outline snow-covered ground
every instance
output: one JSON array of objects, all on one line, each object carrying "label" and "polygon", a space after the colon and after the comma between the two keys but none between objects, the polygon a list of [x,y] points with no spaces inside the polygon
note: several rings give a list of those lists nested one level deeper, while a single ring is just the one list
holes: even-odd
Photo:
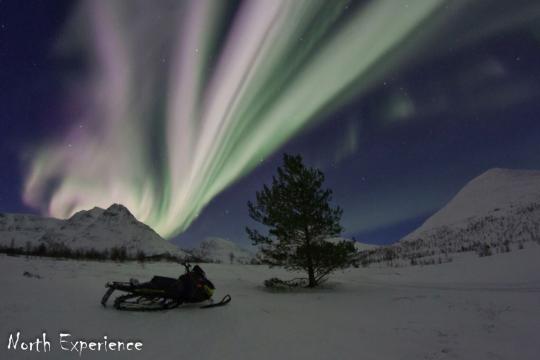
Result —
[{"label": "snow-covered ground", "polygon": [[[335,275],[325,288],[282,293],[268,292],[261,287],[262,280],[272,276],[293,277],[280,269],[269,269],[264,266],[214,264],[202,265],[209,277],[217,285],[216,300],[228,292],[233,297],[232,303],[224,307],[204,310],[192,307],[154,313],[129,313],[101,307],[99,301],[105,289],[102,285],[109,280],[126,280],[132,277],[147,281],[153,274],[176,276],[183,271],[181,266],[169,263],[126,264],[30,259],[0,256],[0,332],[1,342],[0,359],[76,359],[77,353],[59,351],[58,332],[70,332],[73,337],[86,340],[101,339],[105,334],[110,339],[137,340],[143,342],[143,350],[122,353],[84,352],[81,358],[88,359],[265,359],[415,359],[538,359],[540,352],[540,246],[535,245],[519,251],[483,258],[470,254],[458,257],[451,263],[425,267],[352,269]],[[18,330],[27,338],[39,336],[44,330],[52,344],[52,353],[15,352],[6,350],[9,334]],[[42,279],[23,276],[24,271],[40,275]]]}]

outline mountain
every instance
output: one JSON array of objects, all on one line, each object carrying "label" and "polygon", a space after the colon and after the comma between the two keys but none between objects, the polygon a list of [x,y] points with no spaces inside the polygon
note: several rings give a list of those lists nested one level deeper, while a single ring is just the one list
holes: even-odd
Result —
[{"label": "mountain", "polygon": [[418,236],[422,233],[446,226],[459,227],[466,227],[468,223],[477,219],[491,215],[498,217],[515,215],[517,210],[536,204],[540,204],[540,171],[520,170],[507,170],[498,168],[489,170],[471,181],[444,207],[431,217],[418,229],[405,238]]},{"label": "mountain", "polygon": [[462,188],[449,203],[424,222],[420,227],[393,245],[362,251],[360,258],[363,264],[383,262],[392,265],[408,263],[412,265],[419,264],[432,264],[452,261],[451,253],[476,252],[480,257],[524,248],[527,242],[534,241],[540,243],[540,171],[528,170],[514,170],[494,168],[473,179]]},{"label": "mountain", "polygon": [[243,249],[233,242],[228,240],[216,237],[208,237],[201,242],[198,248],[191,251],[193,255],[207,261],[219,263],[231,263],[231,262],[243,264],[249,264],[255,258],[253,254],[247,250]]},{"label": "mountain", "polygon": [[162,238],[148,226],[140,222],[123,205],[115,204],[104,210],[97,207],[90,210],[80,211],[68,219],[63,220],[23,214],[0,214],[0,245],[7,246],[23,247],[30,246],[35,247],[43,244],[49,247],[63,245],[73,250],[77,249],[86,250],[94,249],[100,251],[117,247],[125,247],[128,255],[134,255],[141,251],[148,255],[152,255],[168,253],[179,255],[183,255],[182,251],[172,244]]},{"label": "mountain", "polygon": [[25,246],[26,242],[29,242],[33,245],[39,245],[38,241],[44,233],[59,227],[62,225],[63,221],[58,219],[47,218],[29,214],[8,214],[0,213],[0,245],[20,247]]},{"label": "mountain", "polygon": [[464,251],[477,248],[481,244],[485,244],[497,250],[508,249],[512,244],[530,241],[536,241],[540,239],[540,171],[524,170],[513,170],[496,168],[486,172],[471,181],[444,207],[427,220],[422,226],[399,241],[402,246],[412,245],[438,249],[448,252]]}]

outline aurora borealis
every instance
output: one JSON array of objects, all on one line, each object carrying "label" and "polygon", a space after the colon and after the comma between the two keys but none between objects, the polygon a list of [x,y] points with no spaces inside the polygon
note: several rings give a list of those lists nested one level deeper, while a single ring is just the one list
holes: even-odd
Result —
[{"label": "aurora borealis", "polygon": [[329,109],[366,88],[386,55],[438,8],[442,1],[412,1],[406,4],[390,0],[364,3],[350,8],[349,1],[244,1],[235,14],[222,46],[216,45],[226,9],[222,2],[196,0],[188,2],[83,2],[69,24],[62,46],[88,51],[90,60],[87,77],[81,80],[84,86],[72,91],[81,98],[84,108],[65,137],[38,149],[26,182],[24,196],[28,203],[42,208],[54,217],[67,217],[80,210],[98,206],[106,207],[113,202],[125,204],[136,216],[167,238],[185,230],[214,196],[250,170],[292,136]]},{"label": "aurora borealis", "polygon": [[[0,212],[26,207],[54,217],[66,218],[79,210],[124,203],[136,217],[167,238],[198,238],[211,235],[240,239],[246,220],[245,204],[256,189],[270,178],[282,151],[298,152],[324,171],[338,203],[343,207],[346,236],[362,236],[376,229],[396,227],[404,220],[421,218],[442,205],[466,180],[491,166],[537,167],[534,148],[536,101],[540,92],[535,81],[539,39],[540,4],[534,1],[470,0],[442,1],[346,0],[122,1],[85,0],[48,5],[30,1],[25,6],[11,3],[12,11],[0,12],[0,36],[8,33],[10,42],[0,42],[0,85],[10,90],[0,101],[2,159],[8,169],[0,175]],[[54,20],[31,20],[42,11]],[[515,126],[520,120],[530,130],[523,132]],[[1,15],[10,13],[20,24]]]}]

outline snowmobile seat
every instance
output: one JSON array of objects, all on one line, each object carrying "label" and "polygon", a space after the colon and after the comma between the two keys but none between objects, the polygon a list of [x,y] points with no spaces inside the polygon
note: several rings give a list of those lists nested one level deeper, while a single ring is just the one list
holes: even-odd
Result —
[{"label": "snowmobile seat", "polygon": [[164,289],[166,289],[175,284],[178,280],[173,278],[160,276],[153,276],[153,277],[147,284],[152,287]]}]

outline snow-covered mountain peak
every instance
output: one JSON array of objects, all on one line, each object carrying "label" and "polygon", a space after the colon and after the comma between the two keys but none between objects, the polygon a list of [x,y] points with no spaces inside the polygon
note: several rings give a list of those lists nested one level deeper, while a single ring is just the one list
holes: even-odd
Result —
[{"label": "snow-covered mountain peak", "polygon": [[522,170],[512,169],[494,168],[485,172],[468,183],[462,191],[472,192],[476,192],[483,195],[490,193],[490,197],[497,196],[498,199],[506,199],[515,201],[514,196],[532,192],[540,194],[540,186],[537,185],[540,180],[540,171],[534,170]]},{"label": "snow-covered mountain peak", "polygon": [[108,216],[118,216],[132,219],[131,218],[135,219],[135,218],[128,209],[124,206],[120,204],[114,204],[109,207],[103,212],[103,215]]},{"label": "snow-covered mountain peak", "polygon": [[443,208],[425,222],[421,228],[424,230],[441,226],[462,223],[468,219],[502,211],[536,202],[540,204],[540,171],[528,170],[515,170],[495,168],[489,170],[472,180]]},{"label": "snow-covered mountain peak", "polygon": [[168,253],[179,255],[185,255],[178,247],[162,238],[148,226],[138,221],[127,208],[119,204],[114,204],[105,210],[98,207],[88,210],[79,211],[70,218],[66,220],[44,218],[32,215],[16,214],[5,214],[0,220],[0,245],[9,245],[12,241],[16,247],[24,246],[28,243],[33,246],[44,244],[49,247],[60,246],[65,246],[72,249],[94,249],[100,251],[121,247],[125,248],[128,254],[133,255],[143,251],[146,255],[151,255]]},{"label": "snow-covered mountain peak", "polygon": [[420,265],[440,263],[452,261],[452,253],[476,252],[480,256],[506,253],[514,250],[528,248],[527,242],[539,242],[540,236],[540,171],[532,170],[517,170],[494,168],[483,173],[470,181],[441,209],[428,219],[418,228],[393,245],[382,247],[373,251],[364,251],[361,256],[362,264],[385,262],[389,264],[401,261],[411,265]]},{"label": "snow-covered mountain peak", "polygon": [[508,248],[508,244],[517,243],[537,239],[540,234],[540,171],[532,170],[515,170],[496,168],[488,171],[473,179],[463,187],[449,203],[427,220],[417,229],[402,239],[401,242],[422,241],[427,246],[443,248],[447,250],[475,248],[479,243],[488,243],[494,246],[504,246]]},{"label": "snow-covered mountain peak", "polygon": [[85,222],[91,222],[101,216],[105,210],[101,208],[97,207],[92,208],[94,209],[86,210],[82,210],[78,212],[71,216],[68,220],[68,222],[72,224],[76,223]]}]

